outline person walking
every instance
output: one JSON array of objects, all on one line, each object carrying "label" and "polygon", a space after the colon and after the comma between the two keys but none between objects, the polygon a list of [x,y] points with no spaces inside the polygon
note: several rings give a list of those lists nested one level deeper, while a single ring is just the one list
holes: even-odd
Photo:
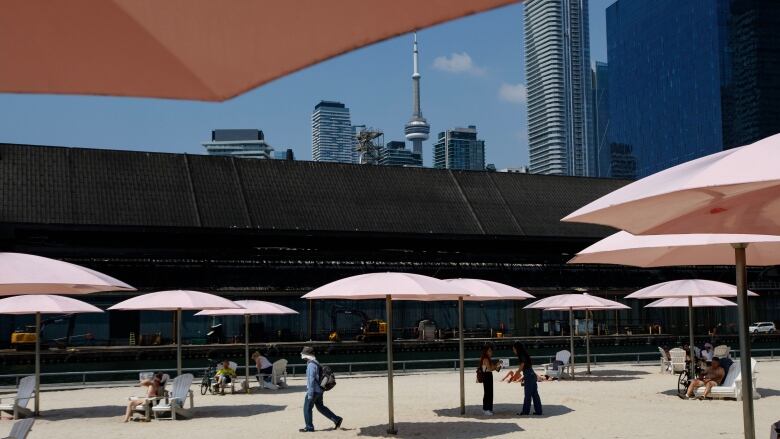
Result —
[{"label": "person walking", "polygon": [[321,372],[322,368],[315,358],[313,348],[306,346],[301,353],[301,358],[307,361],[306,376],[307,385],[303,409],[304,413],[305,428],[298,430],[301,432],[313,432],[314,428],[312,416],[314,406],[324,416],[331,420],[335,425],[335,429],[339,429],[344,419],[336,415],[328,408],[324,405],[323,398],[323,389],[320,383],[322,376]]},{"label": "person walking", "polygon": [[493,380],[492,371],[496,371],[500,370],[500,364],[492,359],[493,349],[492,343],[486,343],[483,347],[480,362],[483,388],[484,392],[482,409],[485,416],[493,416]]},{"label": "person walking", "polygon": [[522,343],[517,340],[513,345],[513,351],[517,356],[519,363],[518,371],[514,374],[513,381],[521,379],[520,371],[524,380],[524,398],[522,411],[518,415],[530,415],[531,404],[533,403],[534,411],[534,415],[542,415],[542,406],[538,390],[538,379],[533,369],[531,357]]}]

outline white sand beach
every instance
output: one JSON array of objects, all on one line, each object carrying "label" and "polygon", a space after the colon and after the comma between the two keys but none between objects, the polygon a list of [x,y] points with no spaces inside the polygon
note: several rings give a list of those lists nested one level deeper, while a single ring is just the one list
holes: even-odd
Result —
[{"label": "white sand beach", "polygon": [[[489,437],[566,438],[680,438],[699,437],[740,438],[742,430],[741,404],[733,400],[719,401],[680,400],[676,395],[676,376],[658,373],[658,366],[610,364],[594,367],[592,376],[581,374],[577,380],[539,383],[544,409],[544,416],[520,417],[515,415],[522,400],[522,386],[495,382],[495,417],[481,415],[482,386],[474,382],[473,370],[467,370],[467,415],[458,416],[458,377],[455,371],[431,371],[397,375],[395,380],[396,420],[399,438],[485,438]],[[191,420],[120,423],[126,397],[138,393],[138,388],[122,387],[53,391],[42,393],[42,416],[36,422],[30,438],[136,438],[140,437],[215,438],[301,437],[304,380],[292,378],[288,389],[236,395],[200,395],[196,389],[194,416]],[[325,404],[344,419],[342,430],[334,431],[331,423],[315,411],[315,425],[318,437],[384,437],[387,419],[387,378],[380,376],[340,376],[337,387],[325,395]],[[762,397],[755,403],[758,437],[766,437],[771,423],[780,420],[780,361],[763,361],[759,363],[758,387]],[[0,437],[10,429],[11,421],[0,420]]]}]

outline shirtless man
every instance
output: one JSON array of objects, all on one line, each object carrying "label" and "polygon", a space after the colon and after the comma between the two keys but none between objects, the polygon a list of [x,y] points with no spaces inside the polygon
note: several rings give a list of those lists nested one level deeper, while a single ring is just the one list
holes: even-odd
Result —
[{"label": "shirtless man", "polygon": [[720,364],[719,358],[713,357],[710,367],[706,371],[703,377],[693,380],[689,386],[686,395],[689,399],[694,397],[695,389],[702,386],[705,386],[705,393],[698,399],[703,399],[709,396],[709,394],[712,388],[722,383],[726,373]]},{"label": "shirtless man", "polygon": [[146,402],[146,398],[154,398],[158,396],[158,392],[161,385],[162,373],[156,373],[152,380],[146,379],[141,381],[139,386],[147,386],[147,394],[145,398],[131,398],[128,404],[126,413],[123,422],[127,422],[131,419],[135,409]]}]

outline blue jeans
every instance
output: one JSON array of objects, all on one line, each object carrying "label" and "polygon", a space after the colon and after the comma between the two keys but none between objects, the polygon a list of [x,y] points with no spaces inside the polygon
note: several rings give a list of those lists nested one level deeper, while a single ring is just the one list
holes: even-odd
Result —
[{"label": "blue jeans", "polygon": [[534,411],[535,415],[542,415],[542,406],[538,391],[538,385],[536,373],[531,369],[526,369],[523,371],[524,381],[524,400],[521,415],[528,415],[530,412],[531,404],[533,401]]},{"label": "blue jeans", "polygon": [[305,429],[312,431],[314,430],[312,415],[314,406],[324,416],[333,422],[338,423],[341,419],[323,404],[323,393],[314,393],[312,398],[308,398],[308,394],[305,398],[303,409],[305,422]]}]

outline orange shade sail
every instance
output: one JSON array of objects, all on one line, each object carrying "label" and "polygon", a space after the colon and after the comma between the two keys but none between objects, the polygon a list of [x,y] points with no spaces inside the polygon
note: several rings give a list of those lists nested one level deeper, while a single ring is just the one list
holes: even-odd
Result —
[{"label": "orange shade sail", "polygon": [[0,18],[0,59],[4,60],[0,73],[0,92],[21,93],[74,94],[149,97],[213,101],[223,101],[280,77],[329,58],[388,38],[464,16],[520,1],[515,0],[107,0],[8,0],[3,2]]}]

